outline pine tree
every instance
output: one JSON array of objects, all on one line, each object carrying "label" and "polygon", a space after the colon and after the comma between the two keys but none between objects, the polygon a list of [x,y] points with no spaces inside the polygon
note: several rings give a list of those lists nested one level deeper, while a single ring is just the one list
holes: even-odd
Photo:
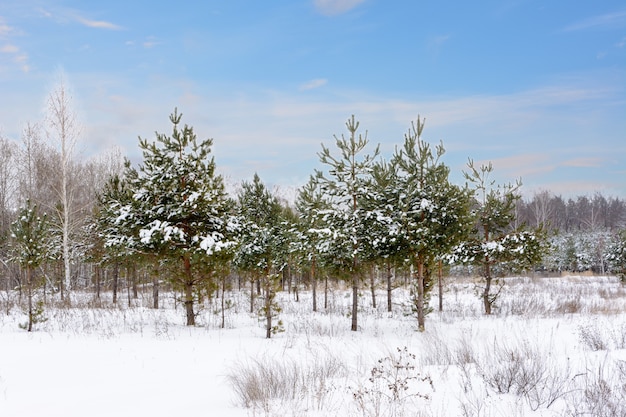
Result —
[{"label": "pine tree", "polygon": [[626,283],[626,229],[623,229],[613,237],[607,251],[606,258],[608,264],[611,271],[619,276],[622,283]]},{"label": "pine tree", "polygon": [[273,324],[273,320],[280,311],[280,307],[275,301],[276,292],[280,287],[280,274],[286,263],[286,258],[289,248],[289,241],[287,233],[291,226],[286,224],[283,209],[278,200],[261,181],[259,176],[255,174],[252,182],[243,182],[241,191],[238,197],[238,209],[241,225],[240,244],[234,260],[235,264],[239,269],[250,273],[253,280],[258,279],[263,292],[264,301],[261,311],[266,323],[266,338],[271,338],[272,334],[282,330],[282,323]]},{"label": "pine tree", "polygon": [[[368,194],[364,202],[368,208],[368,233],[371,238],[364,241],[368,248],[369,260],[380,269],[384,269],[386,275],[387,311],[392,312],[392,280],[393,276],[392,270],[403,261],[398,246],[398,235],[400,227],[396,217],[400,193],[398,173],[395,165],[383,160],[373,165]],[[374,302],[374,288],[372,288],[372,296]]]},{"label": "pine tree", "polygon": [[28,316],[27,331],[31,331],[38,315],[33,306],[33,291],[35,287],[35,282],[33,276],[34,269],[38,267],[47,260],[50,259],[53,243],[49,237],[49,226],[46,215],[39,217],[37,206],[31,204],[30,200],[26,200],[26,207],[21,208],[18,214],[18,218],[11,226],[11,236],[13,240],[12,249],[13,254],[12,259],[19,264],[26,274],[26,288],[28,303]]},{"label": "pine tree", "polygon": [[192,127],[185,125],[180,129],[181,116],[176,109],[170,117],[173,128],[171,136],[157,133],[155,142],[140,138],[139,145],[143,153],[143,162],[136,171],[128,165],[124,174],[132,194],[132,201],[112,208],[109,224],[118,223],[123,224],[119,238],[112,236],[109,245],[118,242],[128,245],[135,245],[140,252],[157,256],[165,264],[171,267],[172,273],[167,277],[175,288],[183,291],[187,325],[196,325],[194,305],[202,289],[207,287],[211,271],[205,270],[216,258],[223,259],[224,253],[232,250],[236,244],[234,233],[237,226],[232,220],[232,204],[226,197],[222,177],[215,173],[215,163],[211,153],[212,139],[198,141]]},{"label": "pine tree", "polygon": [[372,154],[363,154],[369,142],[367,136],[357,135],[359,124],[354,115],[345,123],[350,137],[334,137],[340,156],[334,157],[328,148],[322,145],[322,150],[319,154],[320,161],[328,166],[327,176],[320,172],[317,173],[323,191],[328,197],[330,208],[325,218],[333,237],[332,245],[329,249],[329,254],[333,260],[332,268],[351,283],[352,293],[351,331],[358,331],[358,293],[363,271],[363,261],[366,256],[364,252],[365,248],[363,242],[367,233],[365,228],[367,215],[364,204],[364,198],[369,192],[367,188],[372,169],[379,152],[378,145]]},{"label": "pine tree", "polygon": [[[128,178],[115,175],[109,179],[97,197],[97,204],[95,208],[93,228],[97,235],[94,245],[94,259],[101,265],[113,267],[113,303],[117,303],[119,271],[122,264],[129,264],[142,255],[139,239],[137,237],[139,233],[139,226],[136,222],[135,216],[139,211],[139,207],[133,199],[133,192]],[[126,176],[137,179],[137,172],[131,168],[130,162],[126,160]],[[155,302],[158,306],[158,296]],[[158,285],[156,289],[158,293]]]},{"label": "pine tree", "polygon": [[316,177],[311,176],[306,184],[299,189],[296,201],[296,209],[299,216],[298,228],[295,239],[292,245],[292,251],[298,254],[301,265],[308,270],[312,291],[312,304],[313,311],[317,311],[317,290],[318,278],[332,239],[332,231],[325,226],[324,216],[329,210],[328,203],[325,198]]},{"label": "pine tree", "polygon": [[518,191],[521,186],[520,179],[514,184],[507,184],[499,186],[489,178],[494,166],[490,163],[477,169],[471,159],[468,164],[470,171],[464,173],[467,180],[474,185],[474,191],[476,195],[476,201],[473,214],[475,224],[472,234],[469,239],[457,248],[455,257],[471,264],[479,266],[485,283],[482,293],[482,298],[485,314],[489,315],[502,287],[501,283],[496,279],[497,289],[494,293],[492,286],[495,277],[494,268],[514,270],[522,270],[539,263],[545,251],[545,236],[541,227],[534,230],[525,230],[523,225],[514,229],[515,211],[515,203],[520,197]]},{"label": "pine tree", "polygon": [[398,238],[398,246],[401,253],[409,262],[414,274],[415,302],[419,330],[423,331],[425,327],[425,315],[428,309],[427,291],[431,284],[429,278],[436,261],[448,255],[456,245],[464,239],[468,232],[471,224],[469,214],[470,191],[449,183],[449,168],[439,160],[445,152],[442,144],[438,145],[433,152],[429,144],[422,140],[421,136],[425,122],[418,117],[417,121],[405,136],[404,147],[397,151],[393,161],[398,170],[398,205],[396,222],[399,229]]}]

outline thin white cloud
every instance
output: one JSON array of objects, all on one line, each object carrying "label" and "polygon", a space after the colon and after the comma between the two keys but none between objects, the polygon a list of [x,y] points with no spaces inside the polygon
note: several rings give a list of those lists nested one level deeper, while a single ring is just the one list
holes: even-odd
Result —
[{"label": "thin white cloud", "polygon": [[606,162],[603,158],[593,157],[580,157],[563,162],[563,165],[568,167],[589,168],[593,168],[602,166]]},{"label": "thin white cloud", "polygon": [[38,12],[44,17],[49,18],[53,18],[52,13],[40,7],[41,8],[37,8],[37,12]]},{"label": "thin white cloud", "polygon": [[566,26],[563,30],[565,32],[577,31],[598,28],[617,28],[626,26],[626,10],[623,10],[589,18]]},{"label": "thin white cloud", "polygon": [[554,171],[557,166],[546,153],[529,153],[510,156],[475,162],[476,166],[486,165],[491,162],[495,172],[509,178],[521,178],[522,180],[526,177],[539,175]]},{"label": "thin white cloud", "polygon": [[6,24],[3,18],[0,15],[0,37],[5,37],[9,35],[13,30],[13,28]]},{"label": "thin white cloud", "polygon": [[113,23],[105,21],[101,21],[88,19],[81,16],[74,16],[74,20],[83,25],[88,27],[101,29],[116,30],[121,30],[122,27]]},{"label": "thin white cloud", "polygon": [[146,38],[146,39],[142,44],[143,47],[147,49],[153,48],[155,46],[159,45],[160,43],[154,36],[150,36]]},{"label": "thin white cloud", "polygon": [[299,88],[302,91],[310,90],[314,89],[319,88],[327,84],[328,80],[323,78],[317,78],[319,79],[314,79],[307,82],[301,85]]},{"label": "thin white cloud", "polygon": [[145,40],[138,42],[134,40],[129,40],[125,42],[125,45],[129,47],[134,47],[138,45],[146,49],[150,49],[156,46],[161,44],[162,42],[158,41],[156,37],[152,36],[148,36]]},{"label": "thin white cloud", "polygon": [[30,71],[30,66],[28,62],[28,57],[25,53],[21,53],[23,54],[18,55],[14,58],[14,62],[19,66],[22,71],[26,73]]},{"label": "thin white cloud", "polygon": [[69,22],[74,22],[90,28],[110,30],[123,30],[121,26],[111,22],[103,20],[96,20],[85,17],[85,13],[74,9],[66,8],[45,9],[40,8],[36,10],[41,16],[54,21],[60,24],[66,24]]},{"label": "thin white cloud", "polygon": [[448,34],[444,35],[439,35],[430,37],[427,42],[427,48],[432,51],[438,52],[445,43],[451,38],[451,34]]},{"label": "thin white cloud", "polygon": [[[9,56],[9,61],[16,65],[22,72],[30,72],[30,66],[28,62],[28,55],[22,51],[21,51],[19,47],[12,43],[7,42],[0,46],[0,54],[4,54]],[[12,28],[4,23],[0,17],[0,38],[10,39],[11,38],[10,34],[14,32],[13,28]]]},{"label": "thin white cloud", "polygon": [[5,53],[9,54],[11,53],[15,53],[19,52],[19,48],[17,46],[10,44],[6,44],[0,47],[0,53]]},{"label": "thin white cloud", "polygon": [[334,16],[342,14],[349,11],[353,9],[365,0],[314,0],[314,5],[317,11],[322,14],[328,16]]}]

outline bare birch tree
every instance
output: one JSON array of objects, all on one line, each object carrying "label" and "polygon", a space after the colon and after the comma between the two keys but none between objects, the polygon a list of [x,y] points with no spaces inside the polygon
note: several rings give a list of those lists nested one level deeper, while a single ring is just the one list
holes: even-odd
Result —
[{"label": "bare birch tree", "polygon": [[72,211],[74,195],[71,181],[74,152],[77,139],[81,133],[81,129],[72,106],[73,98],[62,76],[59,82],[48,97],[47,102],[46,126],[48,138],[56,143],[60,149],[60,162],[61,174],[60,183],[58,191],[59,203],[58,215],[62,233],[62,254],[64,266],[64,285],[68,295],[71,288],[71,267],[70,238],[72,230]]},{"label": "bare birch tree", "polygon": [[14,144],[0,134],[0,237],[7,231],[10,223],[9,217],[11,201],[14,199],[15,185],[15,148]]}]

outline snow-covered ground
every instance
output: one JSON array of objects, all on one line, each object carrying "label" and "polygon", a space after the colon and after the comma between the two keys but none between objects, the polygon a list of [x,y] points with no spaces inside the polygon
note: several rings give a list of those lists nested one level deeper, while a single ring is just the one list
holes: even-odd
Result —
[{"label": "snow-covered ground", "polygon": [[[47,319],[30,334],[18,327],[27,319],[18,307],[6,311],[7,294],[0,296],[0,417],[147,416],[398,416],[621,416],[626,412],[626,288],[613,277],[569,277],[561,278],[508,278],[494,315],[485,318],[471,280],[449,280],[444,297],[444,311],[428,314],[425,333],[416,332],[416,319],[411,315],[404,289],[394,290],[394,313],[386,313],[384,290],[378,293],[378,308],[372,308],[370,291],[362,291],[359,332],[350,332],[350,293],[336,288],[330,295],[328,310],[323,309],[323,294],[319,298],[320,312],[311,312],[311,293],[302,292],[298,303],[292,294],[280,294],[284,331],[267,341],[262,321],[249,312],[249,296],[245,291],[228,294],[231,306],[226,313],[226,329],[219,329],[218,304],[206,304],[198,317],[201,327],[184,327],[184,310],[180,308],[149,309],[148,293],[131,309],[123,299],[116,308],[105,302],[98,308],[91,306],[91,294],[75,294],[74,308],[47,308]],[[435,291],[431,305],[437,305]]]}]

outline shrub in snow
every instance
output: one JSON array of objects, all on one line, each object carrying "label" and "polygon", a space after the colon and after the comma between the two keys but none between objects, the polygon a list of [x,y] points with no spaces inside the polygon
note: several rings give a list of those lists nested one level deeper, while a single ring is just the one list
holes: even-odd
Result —
[{"label": "shrub in snow", "polygon": [[377,417],[384,416],[398,417],[403,416],[408,404],[415,404],[414,400],[429,400],[431,394],[434,389],[432,380],[429,375],[423,375],[416,370],[415,361],[416,357],[404,347],[389,355],[378,360],[376,365],[372,368],[367,382],[352,392],[356,407],[363,416]]}]

